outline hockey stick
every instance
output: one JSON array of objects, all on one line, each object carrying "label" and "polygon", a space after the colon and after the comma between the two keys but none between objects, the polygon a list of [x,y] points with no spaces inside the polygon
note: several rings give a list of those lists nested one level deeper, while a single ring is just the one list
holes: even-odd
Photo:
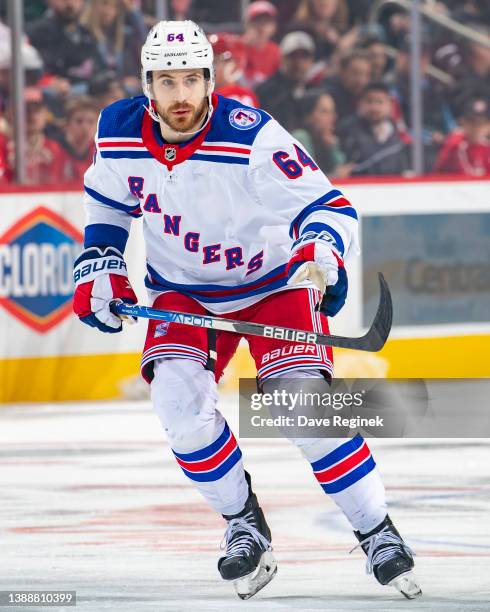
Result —
[{"label": "hockey stick", "polygon": [[380,294],[380,299],[378,307],[373,323],[367,333],[360,337],[347,337],[316,333],[309,331],[255,323],[230,320],[219,317],[161,310],[145,306],[130,305],[115,301],[111,305],[112,312],[117,315],[139,317],[198,327],[249,335],[266,337],[294,342],[321,345],[373,352],[381,350],[389,335],[392,323],[392,302],[389,288],[382,274],[379,272]]}]

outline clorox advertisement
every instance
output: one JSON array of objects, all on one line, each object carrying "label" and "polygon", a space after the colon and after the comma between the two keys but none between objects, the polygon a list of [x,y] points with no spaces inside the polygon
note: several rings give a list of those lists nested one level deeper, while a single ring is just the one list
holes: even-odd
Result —
[{"label": "clorox advertisement", "polygon": [[45,333],[52,329],[71,313],[71,300],[73,293],[72,269],[74,259],[78,253],[83,242],[83,238],[79,230],[58,214],[43,206],[39,206],[16,221],[0,238],[0,303],[10,314],[30,328],[40,333]]}]

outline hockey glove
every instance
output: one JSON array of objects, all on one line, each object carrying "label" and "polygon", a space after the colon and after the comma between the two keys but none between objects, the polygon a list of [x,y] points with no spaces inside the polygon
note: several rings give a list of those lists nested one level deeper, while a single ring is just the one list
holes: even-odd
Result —
[{"label": "hockey glove", "polygon": [[111,302],[118,299],[130,304],[137,304],[137,298],[128,279],[126,265],[122,255],[116,248],[108,247],[103,250],[97,247],[89,247],[82,252],[75,262],[74,267],[74,275],[75,289],[73,305],[74,311],[82,322],[107,333],[114,333],[122,331],[122,320],[110,311]]},{"label": "hockey glove", "polygon": [[288,275],[288,285],[297,285],[309,280],[322,292],[323,297],[318,309],[327,316],[335,316],[345,303],[348,286],[347,276],[342,258],[337,250],[325,242],[316,241],[300,247],[295,250],[293,245],[293,253],[286,268]]}]

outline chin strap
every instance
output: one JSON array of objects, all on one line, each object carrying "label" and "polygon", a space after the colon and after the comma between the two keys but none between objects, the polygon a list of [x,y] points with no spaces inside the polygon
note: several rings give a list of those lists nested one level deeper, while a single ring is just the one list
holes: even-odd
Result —
[{"label": "chin strap", "polygon": [[207,115],[206,120],[203,125],[196,130],[192,132],[178,132],[169,126],[156,111],[153,104],[153,100],[149,100],[149,105],[144,107],[152,119],[160,124],[161,128],[163,128],[179,135],[188,136],[192,136],[203,130],[209,123],[211,119],[214,112],[214,108],[212,104],[212,92],[208,94],[208,104]]}]

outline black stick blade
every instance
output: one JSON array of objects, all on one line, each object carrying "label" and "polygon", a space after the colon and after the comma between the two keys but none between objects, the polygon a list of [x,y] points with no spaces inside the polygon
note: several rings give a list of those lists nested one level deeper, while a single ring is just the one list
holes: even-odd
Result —
[{"label": "black stick blade", "polygon": [[378,273],[380,288],[380,299],[377,311],[371,327],[364,336],[353,338],[330,335],[319,335],[317,343],[337,347],[372,352],[376,352],[382,349],[388,338],[391,330],[393,315],[393,310],[391,294],[387,283],[382,273]]}]

